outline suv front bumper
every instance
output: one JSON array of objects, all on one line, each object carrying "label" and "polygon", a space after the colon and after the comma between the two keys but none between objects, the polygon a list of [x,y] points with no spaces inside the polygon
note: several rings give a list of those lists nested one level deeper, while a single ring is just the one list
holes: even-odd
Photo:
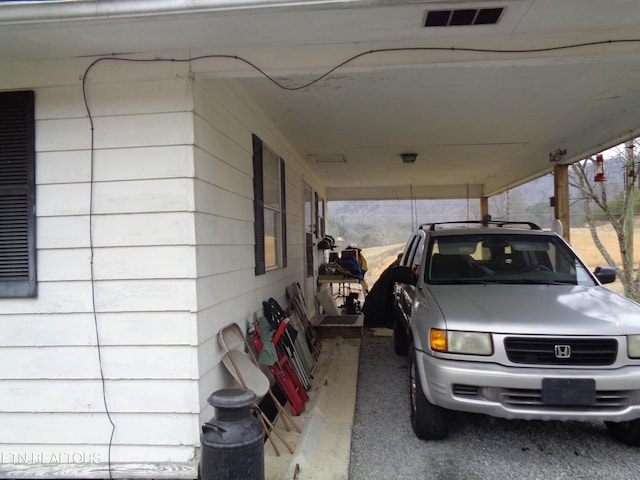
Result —
[{"label": "suv front bumper", "polygon": [[[496,417],[511,419],[570,420],[584,421],[593,420],[621,422],[640,418],[640,366],[628,366],[616,369],[569,369],[530,367],[508,367],[492,363],[455,361],[434,357],[417,350],[416,355],[419,379],[428,400],[432,403],[451,410],[485,414]],[[560,379],[593,379],[595,383],[595,401],[588,405],[574,405],[550,404],[543,400],[542,382],[543,378]]]}]

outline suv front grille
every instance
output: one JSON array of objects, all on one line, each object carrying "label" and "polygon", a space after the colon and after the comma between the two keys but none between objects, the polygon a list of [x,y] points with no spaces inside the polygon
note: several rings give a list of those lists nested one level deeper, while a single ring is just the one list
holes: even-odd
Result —
[{"label": "suv front grille", "polygon": [[[541,390],[529,389],[502,389],[500,395],[500,402],[504,405],[510,407],[516,407],[520,409],[546,407],[542,400],[542,394]],[[593,410],[616,410],[621,408],[625,408],[632,404],[632,393],[628,391],[596,391],[596,403],[591,407],[587,407]],[[568,407],[562,406],[557,408],[565,409]]]},{"label": "suv front grille", "polygon": [[598,366],[611,365],[616,361],[618,344],[616,339],[539,338],[515,337],[507,337],[504,342],[507,355],[511,362],[520,364],[541,365],[576,366]]}]

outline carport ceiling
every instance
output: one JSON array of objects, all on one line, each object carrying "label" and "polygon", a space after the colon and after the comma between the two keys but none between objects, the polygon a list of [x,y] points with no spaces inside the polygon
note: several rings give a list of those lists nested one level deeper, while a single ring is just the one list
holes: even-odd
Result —
[{"label": "carport ceiling", "polygon": [[[272,80],[241,60],[212,60],[193,62],[193,71],[207,79],[236,79],[267,115],[327,188],[327,199],[448,198],[491,196],[551,171],[556,163],[550,161],[550,153],[563,151],[559,163],[572,163],[639,134],[640,122],[640,2],[633,0],[571,0],[395,1],[391,0],[288,2],[203,0],[199,2],[159,0],[152,2],[61,2],[0,5],[0,60],[104,55],[108,52],[127,52],[126,56],[223,54],[237,56],[261,68]],[[467,16],[469,10],[502,9],[495,24],[424,27],[428,12],[454,11],[453,15]],[[415,164],[402,163],[401,153],[417,153]]]}]

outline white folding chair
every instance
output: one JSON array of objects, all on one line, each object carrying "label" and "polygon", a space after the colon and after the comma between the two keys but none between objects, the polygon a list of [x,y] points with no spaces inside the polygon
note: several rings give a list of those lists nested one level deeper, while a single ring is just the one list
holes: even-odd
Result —
[{"label": "white folding chair", "polygon": [[[257,398],[253,406],[259,414],[262,426],[275,452],[279,457],[279,451],[271,435],[273,431],[292,455],[294,450],[277,429],[268,417],[258,406],[260,402],[265,396],[269,395],[282,418],[285,428],[289,431],[289,422],[300,434],[301,430],[271,390],[270,380],[262,370],[245,336],[238,325],[234,323],[222,328],[218,334],[218,341],[225,351],[223,363],[235,380],[245,389],[252,390]],[[245,347],[249,353],[244,351]]]}]

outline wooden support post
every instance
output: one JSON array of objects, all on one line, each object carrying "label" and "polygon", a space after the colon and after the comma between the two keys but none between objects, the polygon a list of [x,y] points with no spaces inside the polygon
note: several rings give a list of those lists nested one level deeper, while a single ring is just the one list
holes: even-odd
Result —
[{"label": "wooden support post", "polygon": [[569,188],[568,165],[556,165],[554,168],[554,191],[555,201],[554,212],[555,218],[561,222],[563,230],[563,236],[569,243],[570,239],[570,224],[569,201]]},{"label": "wooden support post", "polygon": [[489,214],[489,204],[488,202],[489,198],[485,196],[484,196],[480,198],[480,217],[481,219],[485,219]]}]

